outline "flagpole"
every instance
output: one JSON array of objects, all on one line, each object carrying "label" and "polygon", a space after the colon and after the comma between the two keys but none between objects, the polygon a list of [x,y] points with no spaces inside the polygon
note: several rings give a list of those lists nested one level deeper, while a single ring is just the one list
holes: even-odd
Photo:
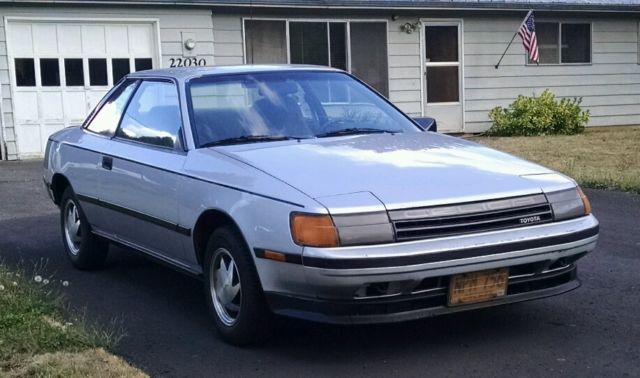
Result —
[{"label": "flagpole", "polygon": [[500,58],[498,62],[494,67],[496,68],[494,69],[498,69],[500,64],[507,52],[513,41],[523,25],[529,17],[533,11],[534,10],[529,10],[529,11],[521,23],[512,37],[508,45],[503,53]]}]

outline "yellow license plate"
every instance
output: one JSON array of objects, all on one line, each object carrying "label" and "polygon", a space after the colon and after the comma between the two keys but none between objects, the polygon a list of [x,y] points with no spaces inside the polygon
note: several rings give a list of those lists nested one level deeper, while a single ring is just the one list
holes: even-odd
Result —
[{"label": "yellow license plate", "polygon": [[450,280],[448,302],[450,306],[462,305],[483,302],[498,298],[506,295],[508,276],[508,269],[505,268],[461,274],[452,276]]}]

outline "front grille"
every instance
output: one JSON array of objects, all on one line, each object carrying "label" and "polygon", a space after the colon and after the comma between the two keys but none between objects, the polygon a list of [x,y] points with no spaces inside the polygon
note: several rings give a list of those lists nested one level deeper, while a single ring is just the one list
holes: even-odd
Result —
[{"label": "front grille", "polygon": [[397,241],[415,240],[488,231],[518,227],[549,222],[553,219],[551,207],[543,194],[532,195],[496,200],[431,207],[389,211],[389,215],[393,223]]}]

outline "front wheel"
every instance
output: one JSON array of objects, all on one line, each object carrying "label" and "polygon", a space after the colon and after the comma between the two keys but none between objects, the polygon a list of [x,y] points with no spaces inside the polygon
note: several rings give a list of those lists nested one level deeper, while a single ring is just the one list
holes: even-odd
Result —
[{"label": "front wheel", "polygon": [[107,256],[109,244],[103,239],[91,232],[91,228],[71,188],[66,188],[61,199],[60,214],[61,231],[64,246],[68,257],[75,267],[82,270],[87,270],[96,269],[102,267]]},{"label": "front wheel", "polygon": [[224,340],[235,345],[257,344],[265,341],[270,333],[272,315],[267,307],[256,270],[251,257],[239,233],[233,229],[225,227],[215,231],[212,235],[207,245],[204,270],[205,280],[205,289],[208,306],[214,318],[217,330]]}]

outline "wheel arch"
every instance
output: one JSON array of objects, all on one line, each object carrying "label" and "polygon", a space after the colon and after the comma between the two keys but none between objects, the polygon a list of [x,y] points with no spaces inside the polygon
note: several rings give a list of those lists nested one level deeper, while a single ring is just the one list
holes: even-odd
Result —
[{"label": "wheel arch", "polygon": [[192,232],[193,245],[198,264],[202,266],[204,262],[204,258],[208,241],[212,233],[221,227],[227,226],[232,228],[237,231],[246,247],[249,251],[249,246],[245,237],[241,229],[233,218],[225,211],[215,208],[211,208],[204,211],[199,215]]},{"label": "wheel arch", "polygon": [[59,173],[55,173],[52,178],[51,183],[51,188],[53,195],[53,200],[56,205],[60,205],[60,202],[63,194],[67,187],[72,187],[69,181],[63,174]]}]

